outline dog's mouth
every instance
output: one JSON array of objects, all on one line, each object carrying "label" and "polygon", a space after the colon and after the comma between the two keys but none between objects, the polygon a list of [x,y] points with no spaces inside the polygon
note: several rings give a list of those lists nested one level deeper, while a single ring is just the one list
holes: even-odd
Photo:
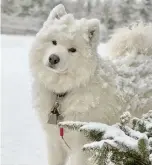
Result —
[{"label": "dog's mouth", "polygon": [[56,69],[56,65],[51,65],[49,62],[47,67],[52,69]]},{"label": "dog's mouth", "polygon": [[47,69],[51,71],[59,74],[63,74],[67,73],[68,69],[67,68],[61,69],[56,67],[56,66],[49,65],[48,64]]}]

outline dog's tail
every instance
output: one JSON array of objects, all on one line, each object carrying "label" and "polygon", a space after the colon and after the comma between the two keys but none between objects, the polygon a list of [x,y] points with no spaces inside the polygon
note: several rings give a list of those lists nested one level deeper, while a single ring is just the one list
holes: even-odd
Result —
[{"label": "dog's tail", "polygon": [[115,31],[114,35],[113,35],[108,44],[109,50],[111,56],[125,56],[128,54],[132,53],[132,52],[137,55],[139,54],[148,55],[152,55],[152,24],[146,24],[139,22],[141,23],[138,23],[131,25],[128,27],[121,28]]}]

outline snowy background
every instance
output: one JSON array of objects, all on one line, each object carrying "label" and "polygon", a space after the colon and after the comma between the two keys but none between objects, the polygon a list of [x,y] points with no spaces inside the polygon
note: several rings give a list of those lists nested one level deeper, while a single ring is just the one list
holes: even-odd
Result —
[{"label": "snowy background", "polygon": [[101,40],[106,41],[109,37],[113,30],[121,26],[132,23],[136,21],[141,20],[145,22],[152,22],[152,0],[2,0],[1,4],[2,8],[2,22],[1,26],[2,30],[2,33],[13,34],[35,34],[39,29],[53,7],[61,3],[65,6],[67,12],[73,13],[76,18],[80,18],[84,17],[91,18],[98,18],[101,22],[101,27],[102,33]]},{"label": "snowy background", "polygon": [[[108,40],[114,29],[126,24],[139,20],[143,20],[145,22],[152,22],[152,0],[2,0],[1,3],[2,15],[1,30],[3,34],[1,36],[2,58],[2,110],[2,139],[1,143],[2,155],[2,161],[1,165],[47,165],[45,139],[44,135],[31,104],[31,92],[30,85],[31,79],[28,67],[28,51],[34,38],[30,36],[35,34],[39,29],[53,7],[60,3],[64,4],[67,11],[73,13],[78,18],[85,17],[90,18],[97,17],[101,22],[101,27],[102,33],[101,40],[105,42]],[[99,53],[104,54],[105,46],[99,49]],[[23,35],[25,36],[18,36]]]},{"label": "snowy background", "polygon": [[41,128],[36,117],[35,112],[32,108],[31,102],[30,83],[30,76],[28,68],[28,51],[30,46],[33,39],[32,37],[13,36],[1,35],[2,46],[2,106],[2,138],[1,150],[2,154],[2,160],[1,165],[47,165],[46,156],[46,152],[43,133]]}]

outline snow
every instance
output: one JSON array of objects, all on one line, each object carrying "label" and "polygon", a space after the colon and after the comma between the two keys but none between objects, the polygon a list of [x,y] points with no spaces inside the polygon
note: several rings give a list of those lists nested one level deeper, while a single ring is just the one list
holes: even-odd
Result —
[{"label": "snow", "polygon": [[90,149],[91,150],[99,150],[97,149],[101,150],[99,149],[105,149],[103,148],[107,145],[105,144],[110,144],[112,146],[116,148],[117,146],[115,145],[117,144],[112,141],[108,139],[107,140],[103,140],[99,142],[94,142],[89,144],[85,144],[83,147],[84,150]]},{"label": "snow", "polygon": [[[152,56],[138,55],[139,56],[130,55],[123,58],[118,58],[118,59],[114,61],[116,66],[117,66],[117,73],[119,73],[118,77],[117,78],[118,85],[121,91],[122,89],[122,87],[127,94],[128,92],[128,95],[132,96],[136,94],[137,94],[140,96],[146,95],[152,88],[152,72],[151,68],[152,64]],[[121,87],[120,82],[122,82],[122,86]]]},{"label": "snow", "polygon": [[121,124],[125,124],[124,125],[130,122],[131,116],[130,112],[128,111],[127,111],[123,113],[124,114],[120,116],[120,120]]},{"label": "snow", "polygon": [[[139,151],[139,147],[138,145],[139,141],[143,139],[146,142],[148,142],[148,140],[147,136],[143,133],[138,132],[134,131],[135,130],[130,131],[132,129],[126,129],[127,131],[125,131],[125,127],[124,128],[124,133],[118,126],[118,125],[109,126],[105,124],[97,123],[88,123],[80,128],[79,130],[84,132],[87,133],[95,131],[102,133],[103,133],[102,140],[97,142],[97,141],[87,144],[86,144],[83,146],[83,150],[104,150],[104,149],[107,145],[111,145],[110,146],[118,149],[121,151],[126,152],[129,150]],[[127,133],[129,134],[125,134],[125,132]],[[127,132],[128,130],[129,132]]]},{"label": "snow", "polygon": [[93,150],[104,150],[104,148],[108,145],[112,146],[111,147],[119,149],[119,151],[125,151],[123,152],[130,150],[138,151],[138,144],[136,140],[132,139],[131,138],[126,136],[126,138],[119,137],[115,137],[115,139],[113,140],[108,139],[97,142],[93,142],[89,144],[85,144],[83,147],[84,150],[88,150],[86,149]]},{"label": "snow", "polygon": [[42,165],[47,165],[46,153],[45,144],[45,138],[39,123],[35,114],[35,112],[32,108],[31,101],[30,85],[31,79],[28,68],[28,51],[30,46],[33,39],[32,37],[18,36],[11,36],[1,35],[2,45],[2,104],[2,134],[1,149],[2,154],[1,156],[2,160],[1,165]]},{"label": "snow", "polygon": [[117,88],[117,91],[121,97],[127,99],[129,103],[125,110],[125,111],[129,111],[132,110],[132,111],[140,109],[144,109],[145,105],[150,103],[152,99],[151,93],[152,89],[152,68],[151,70],[152,62],[152,55],[148,55],[136,52],[134,50],[126,55],[117,57],[111,57],[109,53],[111,53],[110,52],[106,44],[105,45],[101,44],[98,48],[98,51],[101,57],[102,57],[102,61],[101,65],[103,72],[102,74],[103,78],[105,73],[106,73],[108,80],[111,84],[115,84]]},{"label": "snow", "polygon": [[152,131],[152,111],[151,109],[148,113],[143,115],[142,118],[144,120],[145,126],[147,131],[151,131],[150,130]]},{"label": "snow", "polygon": [[[98,123],[94,122],[90,122],[85,124],[79,128],[77,128],[81,131],[86,132],[84,133],[95,131],[98,133],[104,133],[103,137],[101,138],[106,139],[115,139],[117,137],[121,137],[122,139],[127,138],[129,137],[127,136],[131,136],[129,138],[138,139],[145,137],[145,134],[143,134],[137,131],[132,130],[131,128],[127,126],[123,126],[123,131],[121,130],[122,125],[118,124],[118,123],[114,125],[110,126],[106,124]],[[74,123],[73,122],[73,127],[75,127]],[[65,121],[64,123],[66,123]],[[67,124],[68,126],[68,123]],[[80,123],[79,124],[80,126]]]},{"label": "snow", "polygon": [[[101,133],[104,134],[100,136],[101,141],[97,141],[87,144],[86,143],[83,147],[83,150],[104,150],[104,148],[108,145],[109,145],[122,151],[126,152],[129,150],[139,151],[139,147],[138,145],[139,141],[143,139],[146,142],[148,142],[148,138],[147,138],[146,134],[135,131],[130,128],[124,124],[125,125],[122,125],[118,123],[114,125],[110,126],[106,124],[98,123],[94,122],[90,122],[86,123],[87,122],[82,122],[76,121],[78,122],[69,121],[59,122],[59,126],[70,129],[74,129],[81,132],[84,132],[85,135],[89,135],[90,133],[91,132],[95,134]],[[123,115],[123,117],[127,117],[131,118],[131,116],[129,112],[125,112]]]},{"label": "snow", "polygon": [[88,123],[84,122],[82,122],[76,121],[77,122],[72,121],[64,121],[66,122],[61,122],[57,124],[61,127],[62,127],[70,129],[78,129],[84,125]]}]

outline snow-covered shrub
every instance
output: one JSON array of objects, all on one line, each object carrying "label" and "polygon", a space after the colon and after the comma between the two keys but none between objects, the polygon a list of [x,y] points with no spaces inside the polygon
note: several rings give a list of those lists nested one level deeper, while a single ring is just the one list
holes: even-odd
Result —
[{"label": "snow-covered shrub", "polygon": [[92,142],[83,146],[83,150],[91,152],[93,156],[90,160],[91,162],[92,160],[95,165],[107,165],[111,164],[116,165],[150,165],[152,162],[152,110],[149,111],[149,112],[143,115],[141,119],[135,118],[131,119],[131,116],[129,112],[125,112],[121,117],[120,115],[120,122],[110,126],[106,124],[91,122],[79,122],[67,121],[59,123],[59,126],[73,130],[79,131],[85,135],[88,139],[92,141]]}]

